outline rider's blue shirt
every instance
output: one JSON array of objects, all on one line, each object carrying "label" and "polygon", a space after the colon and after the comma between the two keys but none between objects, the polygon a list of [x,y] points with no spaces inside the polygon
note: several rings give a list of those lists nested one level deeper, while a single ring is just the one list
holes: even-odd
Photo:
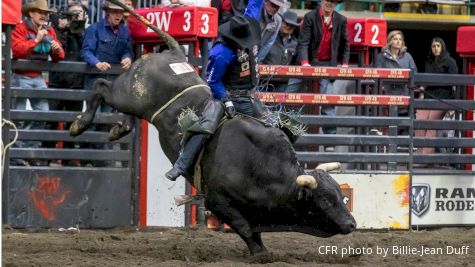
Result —
[{"label": "rider's blue shirt", "polygon": [[[226,72],[228,66],[235,60],[237,60],[236,55],[236,51],[230,48],[223,42],[219,42],[214,45],[210,52],[208,65],[206,75],[208,83],[211,89],[212,94],[214,98],[221,100],[227,96],[227,92],[226,91],[223,83],[222,78]],[[259,21],[262,7],[263,3],[263,0],[250,0],[243,15],[254,19]]]}]

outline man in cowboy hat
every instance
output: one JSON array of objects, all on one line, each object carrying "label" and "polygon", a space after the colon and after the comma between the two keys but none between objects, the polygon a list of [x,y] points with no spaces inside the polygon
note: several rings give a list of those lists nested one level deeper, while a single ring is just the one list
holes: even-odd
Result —
[{"label": "man in cowboy hat", "polygon": [[281,27],[282,19],[278,12],[281,8],[288,9],[291,3],[286,0],[264,0],[264,7],[262,10],[260,21],[259,20],[261,31],[261,39],[258,57],[260,63],[266,57],[269,52],[279,33]]},{"label": "man in cowboy hat", "polygon": [[[47,25],[49,14],[54,11],[48,7],[46,0],[35,0],[22,6],[22,14],[27,18],[19,24],[18,23],[12,33],[12,47],[13,59],[28,59],[43,60],[47,61],[50,55],[53,61],[58,61],[64,59],[65,54],[60,42],[58,40],[55,31]],[[41,71],[25,70],[15,70],[12,75],[12,85],[22,88],[44,89],[48,87],[43,79]],[[17,109],[25,110],[28,102],[30,103],[33,110],[41,110],[45,111],[49,110],[48,99],[43,99],[33,98],[28,100],[23,98],[13,99],[12,108]],[[46,126],[44,122],[35,122],[27,124],[24,122],[19,122],[19,128],[26,128],[24,127],[40,129]],[[42,142],[34,141],[29,142],[19,142],[15,143],[20,147],[40,147]],[[21,159],[18,163],[25,165],[30,164]],[[45,165],[39,161],[33,162],[38,165]]]},{"label": "man in cowboy hat", "polygon": [[[299,27],[298,18],[297,13],[290,11],[286,11],[282,16],[282,24],[280,29],[280,33],[277,37],[270,50],[266,57],[262,60],[262,64],[271,65],[291,65],[295,62],[297,51],[297,46],[298,42],[296,37],[293,34],[295,28]],[[272,81],[272,85],[274,86],[273,91],[281,92],[286,91],[287,79],[283,80],[276,80]]]},{"label": "man in cowboy hat", "polygon": [[[86,29],[83,43],[81,51],[81,56],[89,65],[94,66],[102,73],[98,74],[85,74],[84,87],[87,90],[92,90],[95,82],[98,78],[102,78],[112,82],[118,77],[118,75],[105,73],[110,69],[113,64],[120,64],[123,70],[129,69],[132,63],[132,51],[131,38],[127,27],[124,20],[124,10],[123,8],[108,1],[105,1],[102,7],[106,14],[105,18],[93,24]],[[113,107],[101,103],[100,112],[111,112]],[[99,144],[94,147],[98,149],[104,148],[104,145]],[[103,130],[109,130],[111,126],[103,126]],[[106,147],[112,147],[108,143]],[[118,0],[123,3],[125,0]]]},{"label": "man in cowboy hat", "polygon": [[[342,2],[342,0],[322,0],[322,5],[307,13],[304,17],[302,26],[299,37],[299,45],[298,52],[300,61],[303,66],[317,65],[318,66],[336,66],[340,61],[343,67],[348,67],[350,48],[346,28],[348,19],[334,10],[338,3]],[[326,79],[320,79],[320,94],[333,94],[333,81]],[[321,107],[321,115],[335,116],[335,106],[327,105]],[[336,134],[336,127],[322,127],[323,134]],[[333,147],[328,147],[327,151],[332,151]]]},{"label": "man in cowboy hat", "polygon": [[[221,25],[218,29],[220,36],[214,44],[209,53],[210,55],[207,70],[207,81],[211,89],[212,96],[216,99],[224,103],[226,116],[231,119],[235,116],[236,111],[251,116],[255,116],[263,111],[258,110],[260,102],[254,97],[255,91],[255,87],[258,86],[258,70],[257,59],[258,45],[260,41],[260,28],[258,22],[262,6],[263,0],[250,0],[243,16],[234,16],[227,22]],[[187,174],[195,161],[196,157],[205,141],[209,138],[210,134],[200,133],[196,133],[187,141],[172,169],[165,174],[166,178],[174,182],[179,176]],[[254,104],[257,100],[258,104]]]},{"label": "man in cowboy hat", "polygon": [[[128,69],[131,65],[131,40],[128,28],[124,25],[124,10],[123,8],[108,1],[105,1],[102,7],[106,14],[105,18],[87,28],[85,34],[85,39],[81,51],[81,55],[86,62],[103,72],[107,71],[111,68],[111,64],[121,64],[123,69]],[[86,86],[90,85],[92,86],[91,80],[99,78],[94,76],[86,80]],[[115,79],[116,75],[110,76],[106,76],[106,77]],[[118,0],[122,2],[124,0]]]}]

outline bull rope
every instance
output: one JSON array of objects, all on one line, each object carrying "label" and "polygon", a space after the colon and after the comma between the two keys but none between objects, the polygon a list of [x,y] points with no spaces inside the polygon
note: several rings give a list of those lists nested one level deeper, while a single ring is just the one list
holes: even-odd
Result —
[{"label": "bull rope", "polygon": [[204,87],[208,89],[210,91],[211,90],[209,86],[202,84],[197,84],[199,85],[194,85],[186,88],[170,100],[157,111],[152,115],[150,122],[153,122],[155,118],[169,106],[185,93],[192,89],[200,87]]}]

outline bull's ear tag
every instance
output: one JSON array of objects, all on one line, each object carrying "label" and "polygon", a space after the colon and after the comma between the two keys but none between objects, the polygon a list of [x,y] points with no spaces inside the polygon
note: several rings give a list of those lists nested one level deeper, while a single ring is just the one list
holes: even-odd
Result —
[{"label": "bull's ear tag", "polygon": [[195,71],[193,67],[189,64],[185,62],[181,63],[173,63],[169,64],[170,67],[176,75],[193,72]]}]

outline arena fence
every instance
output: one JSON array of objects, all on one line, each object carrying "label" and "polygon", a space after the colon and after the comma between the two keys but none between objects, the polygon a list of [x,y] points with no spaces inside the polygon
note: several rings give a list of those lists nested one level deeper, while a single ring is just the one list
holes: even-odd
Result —
[{"label": "arena fence", "polygon": [[[108,128],[125,116],[118,113],[97,113],[94,122],[96,126],[75,138],[69,137],[68,124],[76,119],[79,111],[64,111],[56,110],[46,111],[9,109],[11,102],[23,98],[33,99],[66,100],[81,102],[87,98],[89,91],[76,89],[31,89],[11,87],[10,69],[22,69],[46,71],[85,73],[97,73],[84,63],[74,62],[64,62],[56,63],[20,60],[20,61],[3,60],[2,64],[4,72],[2,117],[18,126],[23,122],[38,122],[47,125],[41,129],[18,129],[18,137],[16,141],[25,143],[24,147],[19,147],[14,144],[5,154],[2,185],[2,222],[14,227],[49,227],[69,225],[79,225],[83,227],[104,228],[122,225],[137,224],[137,211],[139,143],[138,119],[131,134],[111,144],[108,139]],[[2,125],[2,140],[5,145],[14,140],[16,133],[15,128]],[[114,66],[108,73],[115,74],[121,73],[120,66]],[[11,58],[10,49],[2,49],[4,58]],[[41,146],[37,148],[28,147],[30,142],[41,142]],[[10,33],[8,32],[6,47],[10,47]]]},{"label": "arena fence", "polygon": [[[323,78],[342,80],[358,80],[344,90],[336,90],[344,93],[339,95],[260,93],[261,101],[277,105],[290,105],[294,109],[301,109],[303,105],[313,105],[330,104],[340,106],[354,107],[350,113],[338,114],[337,108],[337,116],[324,116],[313,114],[302,115],[300,120],[309,125],[339,127],[336,135],[323,135],[316,129],[311,127],[308,133],[300,138],[295,144],[300,162],[315,163],[336,161],[348,163],[345,170],[352,172],[365,170],[380,171],[408,171],[412,173],[473,173],[471,166],[465,164],[475,164],[475,156],[470,152],[475,145],[475,139],[465,136],[475,128],[475,122],[465,120],[465,113],[475,110],[475,101],[465,100],[467,85],[474,85],[474,76],[459,75],[415,74],[408,70],[397,70],[366,68],[338,68],[279,66],[261,66],[261,74],[265,84],[272,84],[272,79],[297,78],[309,80]],[[455,92],[456,98],[452,100],[424,99],[414,99],[414,89],[417,85],[459,85]],[[454,120],[424,121],[415,120],[414,109],[429,109],[453,111]],[[406,84],[407,96],[384,96],[380,84],[385,80],[400,81]],[[414,137],[414,131],[420,129],[434,129],[440,131],[453,131],[452,137],[441,136],[434,138]],[[439,152],[432,154],[417,154],[413,152],[419,147],[434,147]],[[437,168],[424,169],[415,167],[420,164],[435,164]],[[400,116],[397,109],[404,108],[410,110],[406,116]],[[324,146],[336,146],[335,152],[324,152]],[[341,83],[335,82],[335,86],[342,86]]]}]

